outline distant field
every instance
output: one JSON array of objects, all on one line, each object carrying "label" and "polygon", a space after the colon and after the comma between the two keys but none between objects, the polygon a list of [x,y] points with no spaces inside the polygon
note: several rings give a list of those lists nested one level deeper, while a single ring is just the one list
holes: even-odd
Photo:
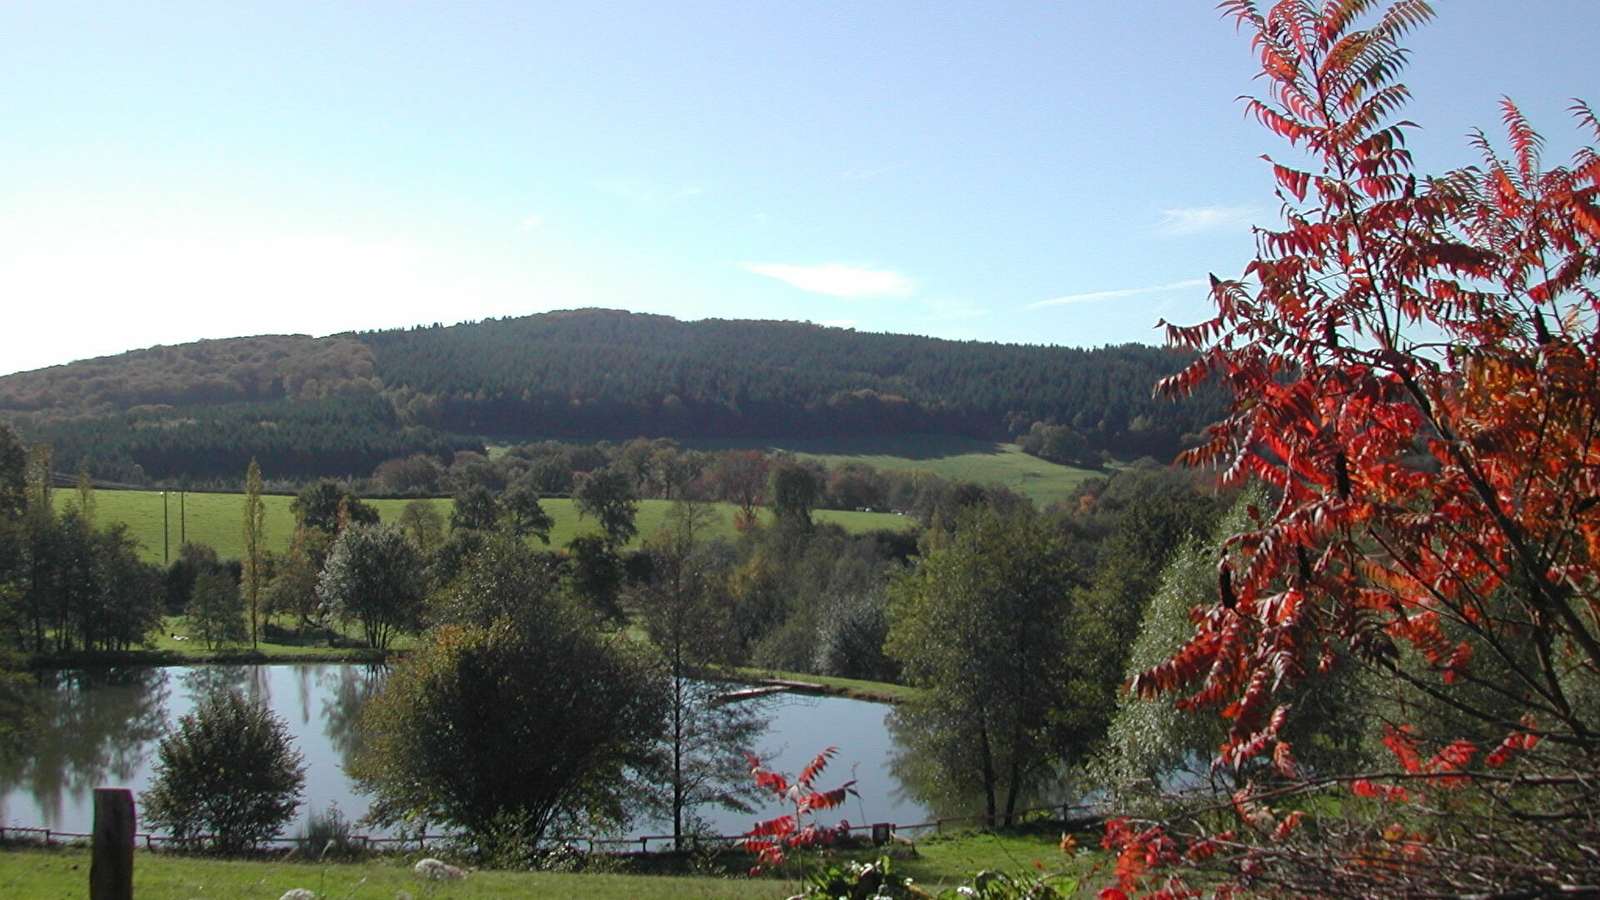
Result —
[{"label": "distant field", "polygon": [[701,449],[782,449],[832,465],[842,462],[858,462],[893,470],[924,470],[943,477],[982,483],[998,482],[1043,506],[1068,495],[1084,480],[1101,472],[1059,465],[1023,453],[1017,445],[943,435],[913,435],[909,436],[859,437],[816,439],[786,439],[775,441],[686,441],[682,443]]},{"label": "distant field", "polygon": [[[96,490],[95,505],[97,522],[126,522],[133,537],[141,544],[143,558],[157,562],[176,556],[183,540],[209,544],[223,557],[240,557],[243,552],[243,494],[234,494],[169,492],[165,498],[166,540],[163,544],[163,496],[161,492]],[[880,513],[820,510],[814,515],[818,521],[836,523],[852,532],[886,529],[910,529],[917,523],[912,518]],[[541,502],[555,522],[551,535],[551,546],[562,546],[579,534],[599,531],[596,521],[579,517],[570,499],[550,498]],[[268,548],[276,552],[284,549],[295,525],[289,507],[293,497],[270,495],[263,497]],[[641,500],[637,522],[641,536],[648,536],[660,528],[671,505],[667,500]],[[720,515],[711,533],[732,535],[735,506],[713,503]],[[395,521],[408,500],[366,500],[377,508],[385,521]],[[76,490],[59,489],[54,493],[58,509],[77,505]],[[432,500],[447,519],[451,510],[450,499]]]},{"label": "distant field", "polygon": [[[702,450],[750,449],[783,450],[832,465],[842,462],[858,462],[893,470],[924,470],[945,478],[983,483],[997,482],[1029,498],[1042,507],[1071,494],[1084,479],[1104,473],[1060,465],[1025,454],[1017,445],[945,435],[922,435],[876,436],[734,440],[730,439],[679,439],[681,446]],[[503,456],[510,446],[503,443],[488,446],[490,457]],[[569,443],[588,444],[595,440],[568,437]]]}]

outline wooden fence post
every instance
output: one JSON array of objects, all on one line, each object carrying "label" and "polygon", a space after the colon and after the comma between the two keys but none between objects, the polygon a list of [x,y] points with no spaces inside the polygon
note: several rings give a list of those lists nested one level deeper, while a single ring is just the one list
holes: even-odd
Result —
[{"label": "wooden fence post", "polygon": [[135,819],[133,798],[130,790],[101,788],[94,791],[94,820],[90,877],[90,900],[133,900],[133,857],[135,834]]}]

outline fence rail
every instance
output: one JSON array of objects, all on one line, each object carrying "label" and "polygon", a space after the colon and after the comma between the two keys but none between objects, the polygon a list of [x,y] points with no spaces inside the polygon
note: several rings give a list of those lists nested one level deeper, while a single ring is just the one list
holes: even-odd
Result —
[{"label": "fence rail", "polygon": [[[633,851],[605,848],[624,848],[637,844],[639,854],[649,853],[652,842],[659,846],[674,843],[673,835],[645,835],[625,838],[608,838],[589,836],[560,836],[545,838],[546,844],[577,850],[586,846],[589,855],[617,855]],[[861,833],[874,837],[887,833],[891,841],[901,832],[942,833],[945,828],[967,823],[988,823],[992,818],[984,813],[966,816],[938,818],[914,824],[878,823],[843,826],[833,830],[837,833]],[[425,852],[431,844],[435,846],[456,839],[453,835],[425,835],[398,837],[348,836],[347,840],[373,852],[389,850]],[[44,843],[88,841],[92,834],[33,827],[0,826],[0,841],[20,840]],[[1042,813],[1057,813],[1063,821],[1073,821],[1073,813],[1093,815],[1093,807],[1081,805],[1058,805],[1020,810],[1012,814],[1012,819]],[[183,844],[208,839],[210,835],[201,835],[187,840],[137,831],[135,840],[154,852],[161,845]],[[262,842],[266,847],[301,849],[317,840],[305,837],[279,837]],[[700,845],[736,845],[747,839],[748,835],[695,836]]]}]

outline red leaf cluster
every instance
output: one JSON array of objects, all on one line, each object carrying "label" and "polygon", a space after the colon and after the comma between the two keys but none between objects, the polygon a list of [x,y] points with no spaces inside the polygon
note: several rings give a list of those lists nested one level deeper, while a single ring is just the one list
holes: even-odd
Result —
[{"label": "red leaf cluster", "polygon": [[794,812],[760,822],[744,836],[743,848],[757,855],[758,859],[753,875],[761,869],[780,865],[786,860],[788,850],[822,845],[832,842],[841,830],[819,826],[815,820],[815,811],[841,806],[847,796],[855,795],[854,779],[826,792],[814,790],[814,782],[838,751],[838,747],[828,747],[812,759],[792,783],[785,774],[768,770],[755,756],[747,756],[751,766],[751,775],[757,786],[779,801],[790,805]]}]

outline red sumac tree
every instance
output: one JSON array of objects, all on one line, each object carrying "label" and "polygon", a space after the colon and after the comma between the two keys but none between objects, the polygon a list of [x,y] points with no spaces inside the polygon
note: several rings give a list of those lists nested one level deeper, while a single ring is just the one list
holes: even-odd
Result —
[{"label": "red sumac tree", "polygon": [[[1252,36],[1267,90],[1246,102],[1251,115],[1297,150],[1289,162],[1269,160],[1284,207],[1281,228],[1258,231],[1258,254],[1241,280],[1212,280],[1216,317],[1196,326],[1167,326],[1171,342],[1198,351],[1196,363],[1161,386],[1177,396],[1217,377],[1234,395],[1231,411],[1186,459],[1220,468],[1225,482],[1265,481],[1278,498],[1222,554],[1215,599],[1195,613],[1195,635],[1169,661],[1133,679],[1140,694],[1179,693],[1182,708],[1218,710],[1232,725],[1217,764],[1259,766],[1262,776],[1232,800],[1232,822],[1178,842],[1176,831],[1120,821],[1108,841],[1130,860],[1113,891],[1186,891],[1200,881],[1172,881],[1155,863],[1219,864],[1229,886],[1278,895],[1556,896],[1600,885],[1600,445],[1600,301],[1595,292],[1600,269],[1600,155],[1587,146],[1566,167],[1544,167],[1541,139],[1510,100],[1502,103],[1507,155],[1481,133],[1471,138],[1482,164],[1434,177],[1416,174],[1406,144],[1403,37],[1433,15],[1425,2],[1227,0],[1220,7]],[[1281,735],[1294,711],[1277,699],[1298,682],[1347,664],[1369,667],[1376,686],[1416,699],[1417,719],[1387,722],[1390,767],[1360,774],[1304,771]],[[1579,102],[1572,111],[1587,134],[1600,135],[1596,113]],[[1313,805],[1298,799],[1313,789],[1336,791]]]}]

